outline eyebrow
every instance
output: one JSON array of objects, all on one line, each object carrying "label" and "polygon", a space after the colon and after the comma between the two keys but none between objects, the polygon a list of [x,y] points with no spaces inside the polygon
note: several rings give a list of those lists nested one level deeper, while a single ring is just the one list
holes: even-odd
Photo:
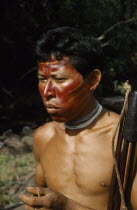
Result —
[{"label": "eyebrow", "polygon": [[[51,72],[51,75],[54,76],[61,76],[59,75],[63,76],[67,76],[66,75],[56,72]],[[38,76],[45,76],[45,74],[38,73]]]}]

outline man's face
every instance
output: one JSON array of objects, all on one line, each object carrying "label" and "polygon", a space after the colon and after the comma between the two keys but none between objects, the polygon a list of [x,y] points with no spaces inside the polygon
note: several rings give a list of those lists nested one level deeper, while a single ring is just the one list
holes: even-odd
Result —
[{"label": "man's face", "polygon": [[91,96],[89,85],[85,83],[82,76],[70,63],[68,58],[65,59],[60,61],[55,60],[50,62],[40,62],[38,66],[39,90],[43,101],[43,102],[47,110],[47,111],[55,121],[62,122],[66,122],[79,117],[85,106],[85,103]]}]

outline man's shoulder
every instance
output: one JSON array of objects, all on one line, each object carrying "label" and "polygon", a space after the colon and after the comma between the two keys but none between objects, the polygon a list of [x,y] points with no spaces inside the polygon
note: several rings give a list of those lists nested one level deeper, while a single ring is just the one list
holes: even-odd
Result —
[{"label": "man's shoulder", "polygon": [[41,126],[36,129],[34,134],[34,138],[38,138],[41,139],[42,137],[42,139],[46,137],[47,138],[49,138],[54,135],[56,128],[55,122],[53,121],[51,122],[45,123],[45,124]]},{"label": "man's shoulder", "polygon": [[97,122],[98,127],[103,127],[101,126],[105,127],[104,126],[108,127],[112,127],[112,128],[116,127],[119,121],[120,117],[120,115],[114,112],[104,108],[103,109],[98,121]]},{"label": "man's shoulder", "polygon": [[55,137],[56,133],[56,126],[54,122],[50,122],[48,123],[47,123],[37,128],[34,133],[33,150],[34,155],[36,160],[40,161],[39,160],[40,156],[44,153],[41,151],[44,151],[50,141]]},{"label": "man's shoulder", "polygon": [[50,142],[55,138],[56,138],[57,133],[61,126],[60,123],[58,123],[54,121],[47,123],[39,127],[35,130],[34,137],[33,148],[35,152],[35,153],[42,150],[42,148],[44,149],[48,144]]},{"label": "man's shoulder", "polygon": [[112,122],[116,122],[115,123],[119,121],[120,117],[120,115],[110,110],[103,108],[103,117],[104,117],[108,120]]}]

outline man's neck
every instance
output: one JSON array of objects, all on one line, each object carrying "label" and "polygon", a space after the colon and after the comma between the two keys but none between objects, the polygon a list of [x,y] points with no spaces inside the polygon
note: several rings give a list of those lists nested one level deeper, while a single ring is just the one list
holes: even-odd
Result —
[{"label": "man's neck", "polygon": [[102,110],[102,106],[96,101],[96,104],[94,108],[88,115],[86,115],[83,117],[76,120],[72,120],[66,123],[64,123],[65,128],[72,130],[81,129],[86,127],[92,123],[100,114]]},{"label": "man's neck", "polygon": [[[92,112],[95,108],[96,106],[96,100],[93,94],[89,99],[89,100],[85,102],[85,105],[84,105],[82,110],[81,110],[79,114],[69,121],[65,123],[69,124],[71,121],[78,121],[82,118],[86,116]],[[78,122],[77,124],[79,124]]]}]

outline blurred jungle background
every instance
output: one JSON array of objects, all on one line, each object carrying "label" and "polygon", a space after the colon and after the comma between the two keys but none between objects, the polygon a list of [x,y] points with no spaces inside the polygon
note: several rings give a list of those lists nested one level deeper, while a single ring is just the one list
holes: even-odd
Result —
[{"label": "blurred jungle background", "polygon": [[[137,0],[45,0],[1,0],[1,18],[2,22],[1,29],[1,70],[0,83],[1,87],[0,92],[0,133],[1,131],[0,141],[0,209],[9,209],[9,207],[20,203],[17,196],[23,188],[31,179],[34,173],[34,160],[31,152],[32,150],[33,132],[38,126],[47,121],[49,117],[45,111],[37,90],[37,62],[35,54],[35,44],[42,34],[42,33],[54,28],[64,26],[74,27],[86,31],[99,39],[105,54],[105,69],[104,67],[102,82],[97,91],[97,97],[108,107],[120,113],[121,105],[123,100],[124,88],[123,84],[128,79],[135,89],[137,86]],[[114,101],[115,106],[109,103]]]}]

